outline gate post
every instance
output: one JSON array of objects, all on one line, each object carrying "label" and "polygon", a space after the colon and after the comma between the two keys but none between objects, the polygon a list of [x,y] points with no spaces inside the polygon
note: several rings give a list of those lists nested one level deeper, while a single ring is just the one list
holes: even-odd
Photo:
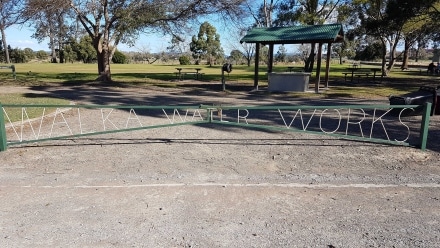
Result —
[{"label": "gate post", "polygon": [[0,104],[0,152],[2,151],[6,151],[7,147],[6,129],[5,127],[4,114],[3,107],[1,103]]},{"label": "gate post", "polygon": [[427,102],[424,105],[422,117],[422,121],[420,131],[420,136],[419,134],[420,139],[419,142],[421,151],[426,149],[426,147],[428,135],[429,126],[430,118],[432,103]]}]

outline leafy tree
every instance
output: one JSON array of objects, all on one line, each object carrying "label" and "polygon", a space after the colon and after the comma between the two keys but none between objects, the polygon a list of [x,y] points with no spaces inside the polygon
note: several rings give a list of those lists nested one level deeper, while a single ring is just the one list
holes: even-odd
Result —
[{"label": "leafy tree", "polygon": [[[174,1],[152,0],[128,1],[130,0],[110,0],[106,1],[90,0],[78,0],[71,3],[70,6],[75,12],[80,22],[92,40],[92,43],[97,55],[99,80],[106,81],[111,81],[110,61],[118,44],[123,42],[131,45],[141,31],[147,30],[161,31],[167,33],[178,33],[185,29],[190,20],[206,15],[213,14],[219,14],[226,18],[234,18],[243,14],[242,7],[245,0],[214,0],[210,1],[192,0]],[[63,2],[62,0],[52,0]]]},{"label": "leafy tree", "polygon": [[27,48],[23,49],[23,52],[26,57],[28,61],[33,59],[35,58],[35,54],[33,50],[30,48]]},{"label": "leafy tree", "polygon": [[206,59],[211,67],[215,60],[223,57],[223,50],[220,43],[220,35],[216,33],[216,28],[207,22],[204,22],[200,27],[198,35],[192,37],[192,41],[190,44],[190,50],[193,54],[193,58],[196,59],[196,64],[200,64],[200,59]]},{"label": "leafy tree", "polygon": [[[335,19],[337,8],[351,1],[347,0],[338,0],[334,1],[330,0],[288,0],[284,1],[280,1],[276,6],[277,16],[274,21],[274,26],[281,26],[301,24],[310,25],[322,24],[327,21]],[[316,44],[312,43],[310,46],[310,51],[308,59],[305,62],[305,71],[312,71],[314,65],[316,50]]]},{"label": "leafy tree", "polygon": [[[2,39],[2,47],[8,47],[5,30],[12,25],[20,23],[21,17],[21,1],[19,0],[4,0],[0,1],[0,32]],[[9,50],[7,49],[3,49],[6,61],[6,63],[10,64],[10,59]]]},{"label": "leafy tree", "polygon": [[73,37],[69,37],[68,40],[64,46],[63,50],[64,62],[65,63],[69,62],[72,63],[76,61],[80,61],[80,59],[78,57],[78,51],[80,46],[78,42]]},{"label": "leafy tree", "polygon": [[381,50],[382,52],[382,44],[377,42],[376,43],[370,44],[366,46],[363,50],[357,52],[355,58],[355,60],[372,61],[376,60],[380,60],[382,57]]},{"label": "leafy tree", "polygon": [[[358,28],[358,32],[377,39],[382,45],[380,52],[382,56],[382,74],[386,76],[393,67],[397,57],[396,54],[396,50],[399,43],[407,33],[408,42],[406,49],[410,49],[412,37],[411,32],[412,28],[408,29],[408,25],[429,8],[436,0],[417,1],[409,0],[388,0],[384,1],[366,0],[357,0],[353,2],[354,12],[360,21],[360,25]],[[389,62],[387,66],[387,62],[387,46],[389,46]],[[414,40],[418,40],[416,36]]]},{"label": "leafy tree", "polygon": [[127,58],[123,53],[118,50],[116,50],[113,57],[112,58],[112,62],[116,64],[123,64],[127,63]]},{"label": "leafy tree", "polygon": [[332,48],[332,51],[338,55],[339,59],[339,64],[342,64],[343,62],[343,57],[352,58],[355,56],[356,52],[354,48],[356,43],[356,41],[350,40],[344,40],[342,43],[334,44]]},{"label": "leafy tree", "polygon": [[269,62],[269,48],[266,46],[262,46],[260,49],[260,61],[265,63],[267,65]]},{"label": "leafy tree", "polygon": [[56,0],[27,0],[23,15],[31,21],[33,22],[35,28],[34,38],[41,42],[47,38],[49,38],[49,47],[51,51],[51,63],[58,63],[57,57],[59,56],[59,62],[63,63],[63,49],[65,42],[68,37],[68,28],[66,22],[66,17],[69,12],[69,4],[65,2],[56,2]]},{"label": "leafy tree", "polygon": [[83,36],[78,43],[73,43],[72,50],[76,52],[76,58],[84,63],[92,63],[96,61],[96,59],[97,61],[96,52],[92,44],[90,36]]},{"label": "leafy tree", "polygon": [[48,55],[46,51],[42,50],[40,50],[35,53],[35,57],[39,60],[46,60],[48,59]]},{"label": "leafy tree", "polygon": [[230,58],[234,61],[235,61],[236,64],[240,64],[241,62],[244,58],[244,56],[242,52],[238,50],[234,49],[236,50],[232,50],[230,54]]},{"label": "leafy tree", "polygon": [[29,62],[29,58],[27,57],[25,51],[17,48],[10,50],[10,57],[12,62],[15,63],[24,63]]},{"label": "leafy tree", "polygon": [[287,55],[287,51],[285,47],[284,46],[280,46],[275,57],[275,61],[280,62],[285,62],[286,60]]},{"label": "leafy tree", "polygon": [[172,53],[180,54],[185,53],[188,49],[186,44],[185,39],[180,36],[176,35],[173,35],[170,44],[171,45],[167,47],[167,51],[168,50]]},{"label": "leafy tree", "polygon": [[190,59],[188,56],[184,55],[179,57],[179,61],[180,65],[189,65],[191,64]]}]

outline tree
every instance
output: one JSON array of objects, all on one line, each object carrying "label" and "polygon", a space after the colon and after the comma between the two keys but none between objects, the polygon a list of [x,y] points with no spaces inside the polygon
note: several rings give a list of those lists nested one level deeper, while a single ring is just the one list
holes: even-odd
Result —
[{"label": "tree", "polygon": [[24,63],[29,62],[29,58],[27,57],[25,51],[17,48],[13,49],[11,49],[10,52],[11,61],[14,63]]},{"label": "tree", "polygon": [[188,56],[184,55],[179,57],[179,61],[180,65],[190,65],[191,63],[190,58]]},{"label": "tree", "polygon": [[30,48],[26,48],[22,50],[24,51],[23,52],[28,61],[33,59],[35,58],[35,54],[33,50]]},{"label": "tree", "polygon": [[48,59],[48,55],[46,51],[42,50],[40,50],[36,52],[35,55],[38,60],[43,61]]},{"label": "tree", "polygon": [[275,61],[280,62],[285,62],[286,60],[287,55],[287,51],[285,47],[283,46],[284,45],[280,46],[275,57]]},{"label": "tree", "polygon": [[168,49],[171,53],[182,54],[188,51],[187,43],[183,37],[177,35],[173,35],[171,40],[170,42],[170,46],[167,47],[167,51]]},{"label": "tree", "polygon": [[51,51],[51,63],[58,63],[57,57],[59,56],[60,62],[63,63],[63,49],[65,42],[68,38],[68,24],[66,23],[67,15],[69,12],[69,5],[65,2],[60,2],[57,0],[26,0],[26,4],[23,10],[23,16],[33,23],[36,32],[31,36],[41,42],[47,38],[49,38],[49,47]]},{"label": "tree", "polygon": [[220,35],[216,33],[216,28],[209,23],[205,21],[200,27],[198,35],[192,37],[192,41],[190,44],[190,50],[193,54],[193,58],[196,59],[196,64],[200,64],[200,59],[206,59],[211,67],[215,60],[223,57],[223,50],[220,43]]},{"label": "tree", "polygon": [[123,53],[118,50],[116,50],[113,57],[112,58],[112,62],[116,64],[123,64],[127,63],[127,58]]},{"label": "tree", "polygon": [[234,61],[235,61],[236,66],[237,65],[241,63],[241,62],[244,58],[244,56],[242,52],[238,50],[234,49],[235,50],[232,50],[230,54],[230,58]]},{"label": "tree", "polygon": [[91,37],[86,35],[86,36],[81,37],[79,43],[75,43],[73,49],[77,54],[77,59],[83,62],[84,63],[92,63],[97,61],[97,56],[96,51],[93,45],[92,46],[92,41]]},{"label": "tree", "polygon": [[[410,30],[406,28],[415,18],[432,6],[433,2],[438,2],[438,0],[415,1],[411,0],[388,0],[384,1],[368,0],[356,0],[353,5],[355,11],[353,11],[360,20],[360,25],[358,28],[358,32],[377,39],[382,45],[380,52],[382,56],[382,74],[385,75],[392,69],[396,60],[396,50],[399,43],[405,35],[405,31],[410,36]],[[387,46],[389,46],[389,62],[387,65]],[[406,50],[410,48],[410,44],[407,44]]]},{"label": "tree", "polygon": [[110,62],[117,45],[121,42],[130,44],[142,30],[148,29],[168,33],[178,33],[185,29],[189,20],[198,18],[204,15],[215,14],[223,14],[225,17],[234,18],[242,14],[241,8],[243,5],[244,0],[217,0],[207,1],[197,0],[175,1],[151,0],[132,1],[124,0],[110,0],[104,1],[92,0],[88,1],[78,0],[70,5],[77,15],[79,20],[91,38],[97,54],[99,79],[97,80],[107,81],[111,80]]},{"label": "tree", "polygon": [[[322,24],[327,21],[337,20],[335,19],[337,7],[345,5],[350,0],[288,0],[284,1],[280,1],[276,6],[277,16],[274,21],[274,26],[283,26],[299,24],[311,25]],[[310,46],[310,51],[308,59],[305,62],[305,71],[309,72],[313,70],[316,52],[316,44],[312,43]]]},{"label": "tree", "polygon": [[[0,31],[2,38],[2,47],[5,48],[8,47],[5,30],[12,25],[20,23],[21,15],[21,11],[20,6],[21,8],[20,0],[2,0],[0,3]],[[6,63],[10,64],[10,58],[9,51],[8,49],[4,49],[5,55]]]}]

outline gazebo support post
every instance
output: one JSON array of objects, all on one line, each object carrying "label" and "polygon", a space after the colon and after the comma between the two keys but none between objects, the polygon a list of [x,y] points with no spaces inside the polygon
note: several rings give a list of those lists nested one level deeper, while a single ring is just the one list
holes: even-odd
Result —
[{"label": "gazebo support post", "polygon": [[259,66],[260,48],[260,43],[256,43],[255,54],[255,63],[254,80],[254,89],[257,90],[258,90],[258,82],[259,70]]},{"label": "gazebo support post", "polygon": [[332,47],[332,43],[328,43],[327,48],[327,55],[326,66],[325,83],[325,87],[328,88],[329,86],[329,77],[330,65],[331,57]]},{"label": "gazebo support post", "polygon": [[316,75],[315,89],[315,93],[319,93],[320,75],[321,66],[322,58],[322,43],[319,43],[318,54],[317,64]]},{"label": "gazebo support post", "polygon": [[274,49],[274,44],[269,44],[269,54],[268,69],[268,73],[272,73],[273,71],[273,65]]}]

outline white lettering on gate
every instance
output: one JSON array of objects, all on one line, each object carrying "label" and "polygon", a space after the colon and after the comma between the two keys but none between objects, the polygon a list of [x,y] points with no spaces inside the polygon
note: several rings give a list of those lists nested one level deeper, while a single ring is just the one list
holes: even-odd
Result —
[{"label": "white lettering on gate", "polygon": [[298,111],[296,111],[294,116],[293,117],[291,122],[290,122],[288,126],[287,124],[282,113],[280,109],[278,109],[278,113],[279,112],[282,119],[286,128],[290,128],[296,118],[299,112],[300,116],[301,122],[303,130],[304,132],[307,129],[312,119],[316,112],[316,108],[310,117],[310,119],[308,121],[306,126],[304,126],[304,122],[301,109],[298,109]]},{"label": "white lettering on gate", "polygon": [[43,119],[45,115],[45,108],[43,108],[43,110],[39,127],[38,132],[37,134],[36,134],[32,123],[26,110],[26,108],[22,108],[21,111],[22,115],[21,116],[20,135],[17,131],[17,130],[16,126],[12,122],[8,114],[4,108],[2,108],[2,112],[3,111],[6,118],[10,124],[18,140],[22,143],[23,139],[24,128],[26,124],[26,122],[29,126],[35,139],[39,139],[39,136],[41,132],[42,125]]},{"label": "white lettering on gate", "polygon": [[[371,122],[369,139],[372,139],[374,130],[376,130],[375,134],[379,132],[383,131],[389,141],[404,142],[408,140],[411,134],[410,127],[402,119],[402,113],[407,109],[402,109],[398,117],[398,121],[394,120],[393,128],[400,125],[399,133],[392,131],[393,137],[395,132],[400,139],[389,137],[389,131],[387,114],[393,109],[384,110],[382,109],[371,109],[372,114],[360,108],[358,109],[322,109],[319,115],[319,124],[317,119],[318,115],[317,109],[310,109],[307,114],[303,114],[303,109],[281,111],[281,109],[277,109],[284,126],[288,129],[298,127],[301,131],[318,130],[326,134],[334,134],[340,131],[341,135],[349,135],[349,130],[354,124],[355,128],[351,135],[358,135],[365,139],[363,129],[367,129]],[[70,135],[79,132],[80,134],[91,133],[101,130],[99,126],[94,126],[94,122],[90,122],[83,119],[84,111],[77,107],[77,117],[71,115],[72,119],[67,119],[63,109],[57,108],[55,112],[46,116],[46,108],[41,108],[43,109],[41,117],[30,120],[27,108],[21,108],[21,124],[12,123],[4,107],[3,112],[15,134],[17,138],[21,142],[27,138],[41,139],[42,136],[51,138],[51,137],[67,130]],[[124,127],[123,118],[119,116],[120,112],[112,108],[99,108],[95,111],[101,111],[101,117],[99,115],[89,115],[102,120],[103,130],[115,129],[119,130]],[[173,109],[173,114],[167,114],[166,109],[162,109],[168,121],[172,124],[179,122],[188,122],[197,119],[204,120],[202,114],[199,109]],[[137,114],[135,109],[131,108],[125,121],[125,128],[138,125],[143,128],[142,117]],[[241,109],[237,108],[237,123],[246,123],[253,122],[249,118],[251,112],[247,109]],[[338,122],[336,126],[333,130],[326,130],[326,121]],[[225,122],[223,112],[221,108],[216,108],[219,113],[221,122]],[[346,121],[345,132],[341,126],[342,121]],[[376,124],[380,124],[381,128],[374,129]],[[89,126],[96,130],[84,130]],[[406,137],[401,137],[406,133],[400,129],[405,129],[407,133]],[[43,126],[44,122],[50,122],[47,126]],[[79,131],[76,124],[77,119],[79,123]],[[342,110],[348,110],[348,114],[345,116],[346,112]],[[287,115],[293,119],[288,120]],[[75,127],[72,132],[71,126]],[[328,129],[333,129],[330,125]],[[356,126],[360,128],[358,132]],[[263,116],[258,119],[264,119]],[[119,129],[117,125],[121,126]]]},{"label": "white lettering on gate", "polygon": [[[49,138],[52,137],[53,129],[55,125],[55,124],[59,124],[64,125],[66,126],[71,135],[73,135],[73,133],[71,129],[64,116],[63,111],[58,108],[57,108],[55,112],[51,128],[49,135]],[[60,122],[56,122],[57,116],[61,116],[62,120]]]},{"label": "white lettering on gate", "polygon": [[[81,134],[85,134],[83,127],[84,126],[82,122],[81,117],[80,108],[77,108],[78,118],[80,133]],[[92,133],[95,131],[90,131],[92,132],[88,132],[88,133]]]},{"label": "white lettering on gate", "polygon": [[361,133],[361,137],[364,137],[363,130],[361,124],[364,120],[366,118],[366,114],[364,110],[363,109],[359,109],[362,111],[363,115],[362,119],[360,121],[356,122],[351,122],[350,119],[351,113],[351,109],[348,109],[348,111],[347,122],[345,135],[348,135],[348,128],[350,124],[357,125],[355,124],[359,125],[359,128]]},{"label": "white lettering on gate", "polygon": [[410,136],[410,130],[409,126],[402,122],[401,117],[402,114],[404,110],[409,109],[414,110],[412,111],[416,111],[412,108],[404,108],[399,114],[399,121],[402,125],[406,127],[408,133],[407,137],[403,140],[399,140],[395,139],[395,141],[400,142],[404,142],[408,140]]},{"label": "white lettering on gate", "polygon": [[109,113],[105,116],[104,115],[104,109],[101,109],[102,122],[103,126],[103,129],[105,132],[106,128],[106,124],[105,124],[107,121],[113,125],[118,131],[119,129],[109,118],[114,109],[111,109]]},{"label": "white lettering on gate", "polygon": [[[140,127],[144,127],[143,126],[139,118],[134,110],[135,109],[130,109],[129,115],[126,123],[125,128],[128,128],[129,121],[133,119],[133,120],[137,120],[140,126]],[[131,117],[132,113],[134,116],[135,117]]]},{"label": "white lettering on gate", "polygon": [[246,109],[241,109],[246,112],[246,115],[242,116],[240,114],[240,109],[238,109],[237,112],[237,123],[241,122],[240,121],[240,119],[244,119],[247,125],[248,123],[247,118],[249,115],[249,111]]},{"label": "white lettering on gate", "polygon": [[385,133],[388,140],[390,140],[389,136],[388,135],[387,131],[383,122],[382,118],[392,110],[390,109],[376,119],[375,120],[376,114],[376,110],[378,109],[374,109],[372,121],[370,132],[370,138],[371,140],[372,136],[374,125],[377,121],[380,121],[382,127]]},{"label": "white lettering on gate", "polygon": [[[174,109],[173,111],[172,120],[166,112],[165,109],[162,109],[162,110],[169,121],[171,125],[175,123],[176,115],[178,116],[181,122],[186,122],[187,120],[188,115],[189,111],[188,108],[185,112],[184,118],[183,119],[178,109]],[[191,121],[194,121],[195,118],[198,117],[203,121],[203,118],[199,110],[198,109],[194,109],[192,116]]]},{"label": "white lettering on gate", "polygon": [[341,115],[338,109],[335,109],[335,110],[338,114],[338,125],[336,129],[334,131],[330,132],[325,131],[322,127],[321,122],[322,124],[322,120],[323,114],[329,109],[326,109],[322,111],[320,117],[319,126],[321,131],[325,133],[333,133],[337,132],[340,126],[342,117],[341,116]]}]

